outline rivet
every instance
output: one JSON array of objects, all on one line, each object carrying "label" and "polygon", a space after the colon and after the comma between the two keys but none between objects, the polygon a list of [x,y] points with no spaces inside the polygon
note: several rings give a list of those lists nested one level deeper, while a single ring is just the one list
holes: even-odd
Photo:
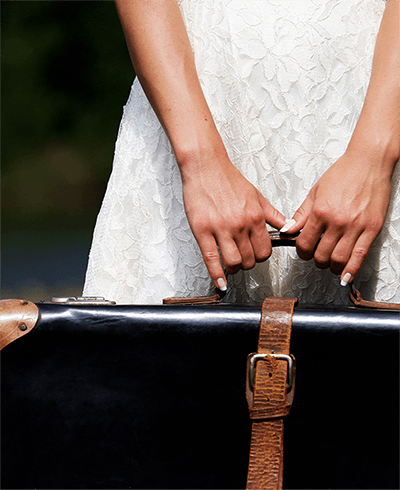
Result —
[{"label": "rivet", "polygon": [[26,331],[28,327],[27,328],[26,324],[23,323],[19,325],[20,330],[22,331]]},{"label": "rivet", "polygon": [[27,303],[29,302],[25,301],[21,303],[23,304],[21,305],[25,305],[24,306],[29,304]]}]

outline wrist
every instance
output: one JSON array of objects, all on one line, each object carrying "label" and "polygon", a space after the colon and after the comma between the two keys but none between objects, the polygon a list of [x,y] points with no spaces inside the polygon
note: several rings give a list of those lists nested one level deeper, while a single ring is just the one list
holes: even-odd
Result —
[{"label": "wrist", "polygon": [[178,165],[183,179],[205,172],[208,170],[215,171],[217,165],[221,166],[226,165],[232,165],[227,154],[225,147],[219,133],[216,132],[211,134],[202,133],[193,137],[189,140],[187,140],[178,145],[173,145],[174,150]]},{"label": "wrist", "polygon": [[376,168],[380,173],[387,174],[391,178],[397,162],[399,161],[400,155],[400,134],[395,137],[391,137],[386,134],[382,135],[376,134],[370,138],[359,138],[355,133],[347,148],[346,153],[350,155],[358,155],[361,159],[364,165],[369,165]]}]

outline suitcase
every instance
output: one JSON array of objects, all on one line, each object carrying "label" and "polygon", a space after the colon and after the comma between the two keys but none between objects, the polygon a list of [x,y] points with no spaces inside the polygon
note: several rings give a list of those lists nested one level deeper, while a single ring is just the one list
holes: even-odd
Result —
[{"label": "suitcase", "polygon": [[[245,488],[251,428],[245,396],[246,360],[248,353],[256,351],[260,321],[260,306],[209,305],[130,306],[97,304],[38,303],[39,320],[31,332],[6,347],[2,352],[2,488],[87,488],[185,488],[206,489]],[[290,415],[285,418],[284,488],[399,488],[399,348],[400,312],[378,309],[332,308],[298,305],[294,310],[291,349],[297,361],[296,395]]]}]

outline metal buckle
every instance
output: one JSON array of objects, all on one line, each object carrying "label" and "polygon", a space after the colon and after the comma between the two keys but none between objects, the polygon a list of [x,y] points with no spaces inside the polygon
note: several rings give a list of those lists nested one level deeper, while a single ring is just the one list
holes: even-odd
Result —
[{"label": "metal buckle", "polygon": [[254,353],[249,355],[247,362],[248,362],[248,370],[249,378],[248,380],[251,391],[254,391],[255,379],[255,375],[256,363],[266,357],[270,356],[274,357],[279,360],[283,360],[287,361],[288,365],[287,382],[287,393],[291,390],[293,384],[294,362],[294,358],[290,355],[270,353]]}]

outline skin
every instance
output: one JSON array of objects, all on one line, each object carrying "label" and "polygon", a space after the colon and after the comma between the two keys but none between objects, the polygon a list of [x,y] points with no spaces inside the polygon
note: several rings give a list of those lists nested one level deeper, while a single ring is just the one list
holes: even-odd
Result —
[{"label": "skin", "polygon": [[[312,189],[306,199],[293,216],[297,223],[289,232],[295,232],[303,229],[297,241],[297,251],[299,256],[306,260],[313,258],[317,267],[324,269],[329,267],[334,274],[341,274],[341,279],[347,274],[353,279],[359,271],[374,241],[382,229],[389,205],[392,175],[400,154],[400,5],[399,0],[388,0],[376,44],[370,83],[361,114],[345,154],[329,168]],[[323,233],[321,240],[316,244]]]},{"label": "skin", "polygon": [[[174,0],[115,0],[133,65],[143,88],[170,140],[181,172],[185,210],[193,233],[200,247],[204,260],[214,284],[219,287],[226,282],[223,265],[227,273],[234,273],[241,269],[250,269],[270,256],[272,249],[265,223],[279,229],[285,225],[285,219],[234,166],[228,156],[203,94],[196,71],[192,50],[178,5]],[[356,275],[371,245],[381,230],[388,208],[390,196],[390,181],[396,162],[400,157],[399,86],[400,75],[399,60],[399,0],[388,0],[376,47],[371,82],[362,112],[346,153],[322,176],[293,217],[296,221],[290,232],[302,231],[297,240],[297,250],[300,257],[306,260],[313,258],[320,269],[330,267],[335,274],[351,273],[352,277]],[[316,248],[317,240],[324,234]],[[222,264],[219,255],[218,246],[221,252]]]}]

